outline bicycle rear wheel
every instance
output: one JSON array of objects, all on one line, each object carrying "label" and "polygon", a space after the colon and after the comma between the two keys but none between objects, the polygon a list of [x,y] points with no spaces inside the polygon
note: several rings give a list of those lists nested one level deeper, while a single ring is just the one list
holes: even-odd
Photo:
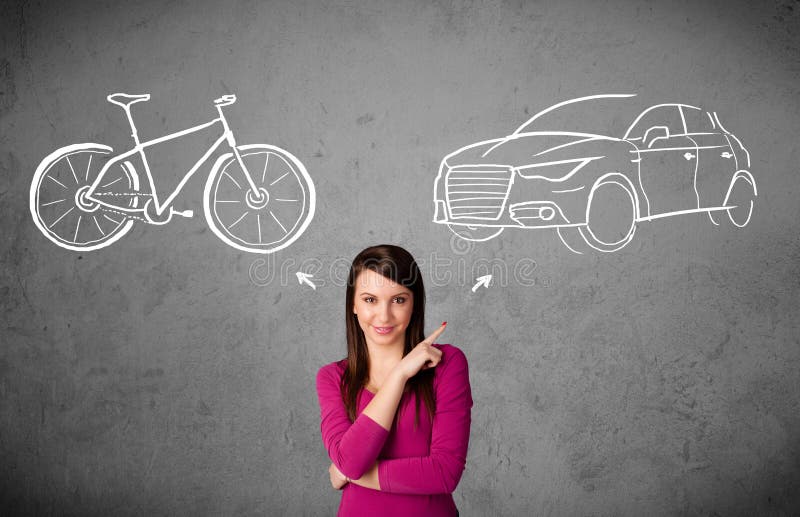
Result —
[{"label": "bicycle rear wheel", "polygon": [[259,190],[258,194],[252,191],[241,167],[233,154],[226,154],[217,161],[207,181],[204,196],[204,210],[209,226],[219,238],[232,247],[248,252],[266,254],[285,248],[297,239],[305,230],[313,218],[315,207],[315,191],[313,183],[304,166],[295,156],[280,148],[265,144],[238,146],[242,160]]},{"label": "bicycle rear wheel", "polygon": [[[134,222],[123,212],[112,210],[88,199],[86,193],[102,168],[105,156],[112,152],[112,148],[100,144],[86,143],[67,146],[53,152],[40,163],[33,177],[30,194],[30,210],[36,226],[50,241],[63,248],[78,251],[89,251],[110,245],[128,232]],[[107,171],[101,187],[104,195],[112,196],[126,206],[135,207],[138,199],[130,194],[138,189],[138,178],[134,170],[126,164],[121,164],[112,170]]]}]

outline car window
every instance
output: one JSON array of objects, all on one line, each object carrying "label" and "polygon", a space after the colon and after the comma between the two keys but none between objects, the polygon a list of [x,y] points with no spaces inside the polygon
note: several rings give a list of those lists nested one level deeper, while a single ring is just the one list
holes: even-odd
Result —
[{"label": "car window", "polygon": [[642,113],[638,119],[632,125],[626,134],[625,138],[631,140],[641,139],[649,129],[660,126],[668,128],[670,135],[676,135],[684,134],[684,127],[679,108],[677,105],[660,105],[650,108]]},{"label": "car window", "polygon": [[683,113],[688,133],[713,133],[718,131],[714,126],[711,119],[706,111],[701,109],[689,106],[682,106],[681,109]]},{"label": "car window", "polygon": [[631,104],[630,95],[622,94],[611,94],[575,99],[557,104],[540,112],[519,127],[514,133],[519,133],[543,131],[555,131],[570,132],[618,137],[623,135],[634,115],[639,112]]}]

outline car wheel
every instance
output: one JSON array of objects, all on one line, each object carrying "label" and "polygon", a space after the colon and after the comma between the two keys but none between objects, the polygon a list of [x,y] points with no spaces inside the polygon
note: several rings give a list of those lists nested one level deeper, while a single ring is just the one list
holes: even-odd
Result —
[{"label": "car wheel", "polygon": [[565,226],[557,228],[557,233],[562,243],[573,253],[580,254],[591,251],[591,248],[587,244],[582,235],[578,227],[573,227]]},{"label": "car wheel", "polygon": [[723,206],[730,207],[726,210],[728,217],[732,224],[738,227],[743,227],[747,225],[751,218],[753,210],[754,200],[757,195],[757,190],[755,182],[751,174],[747,171],[738,171],[734,176],[728,189]]},{"label": "car wheel", "polygon": [[487,241],[499,235],[505,229],[502,227],[494,227],[474,226],[447,224],[448,228],[457,236],[465,240],[477,242]]},{"label": "car wheel", "polygon": [[589,195],[586,212],[586,224],[578,228],[587,245],[594,249],[603,252],[611,252],[619,250],[631,241],[636,229],[637,209],[637,201],[633,188],[628,179],[621,175],[615,174],[610,174],[602,177],[595,183]]}]

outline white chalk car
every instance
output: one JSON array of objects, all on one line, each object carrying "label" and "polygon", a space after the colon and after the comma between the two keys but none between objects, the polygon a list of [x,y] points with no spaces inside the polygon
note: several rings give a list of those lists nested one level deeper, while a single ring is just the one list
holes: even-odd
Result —
[{"label": "white chalk car", "polygon": [[632,240],[638,222],[694,212],[707,212],[713,225],[727,220],[738,228],[750,221],[757,190],[750,168],[750,155],[738,138],[724,127],[715,112],[680,103],[658,104],[634,112],[639,116],[626,117],[626,109],[635,95],[613,94],[578,98],[556,104],[536,114],[510,135],[467,145],[443,158],[434,186],[434,222],[447,225],[457,236],[474,241],[489,240],[508,228],[555,228],[565,245],[575,252],[592,249],[609,253],[621,249]]}]

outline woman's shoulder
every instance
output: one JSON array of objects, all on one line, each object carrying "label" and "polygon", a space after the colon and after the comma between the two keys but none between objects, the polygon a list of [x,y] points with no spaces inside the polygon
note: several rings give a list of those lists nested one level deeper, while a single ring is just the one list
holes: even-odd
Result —
[{"label": "woman's shoulder", "polygon": [[443,352],[443,356],[445,357],[459,355],[464,356],[463,351],[459,348],[451,344],[444,344],[434,343],[433,346],[439,349]]},{"label": "woman's shoulder", "polygon": [[347,359],[343,359],[341,360],[326,364],[319,368],[317,375],[317,379],[326,378],[339,381],[341,379],[342,375],[346,369]]},{"label": "woman's shoulder", "polygon": [[461,349],[451,344],[434,344],[433,346],[442,351],[442,359],[439,366],[444,367],[440,370],[450,369],[451,366],[462,365],[466,368],[467,362],[465,354]]},{"label": "woman's shoulder", "polygon": [[436,396],[437,403],[452,399],[452,397],[462,394],[465,389],[469,390],[469,370],[467,360],[465,355],[459,348],[449,344],[434,344],[434,346],[442,351],[442,357],[441,361],[434,369],[434,374],[433,385]]}]

